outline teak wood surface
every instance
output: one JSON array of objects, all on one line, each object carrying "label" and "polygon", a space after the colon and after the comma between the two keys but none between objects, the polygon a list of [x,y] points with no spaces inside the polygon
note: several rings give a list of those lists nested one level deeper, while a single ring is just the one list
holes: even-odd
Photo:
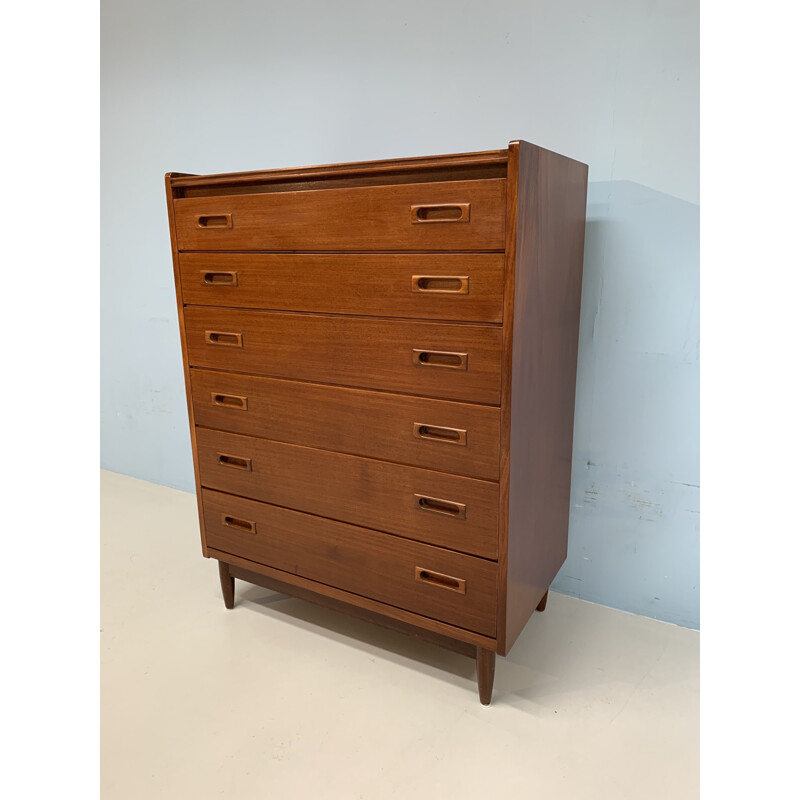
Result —
[{"label": "teak wood surface", "polygon": [[[371,530],[209,490],[202,490],[207,537],[210,546],[221,551],[230,552],[321,583],[331,585],[490,636],[495,636],[497,588],[495,563]],[[436,575],[464,580],[466,592],[461,593],[449,588],[446,581],[437,582]],[[226,518],[253,524],[254,532],[243,531],[241,526],[223,524]],[[418,567],[433,574],[432,580],[415,580],[415,571]]]},{"label": "teak wood surface", "polygon": [[[502,250],[504,245],[506,179],[486,180],[380,186],[175,199],[175,221],[178,249],[183,250],[351,250],[355,251],[398,250],[424,251],[461,250]],[[468,221],[443,221],[431,224],[415,223],[412,212],[415,206],[451,207],[465,204],[470,206]],[[226,226],[203,226],[198,217],[220,217],[229,216]]]},{"label": "teak wood surface", "polygon": [[[221,560],[219,565],[225,565],[227,575],[269,589],[275,592],[304,600],[376,625],[408,635],[470,657],[476,658],[476,646],[444,634],[435,632],[419,626],[348,602],[321,594],[291,583],[237,566],[232,566]],[[417,622],[426,618],[416,617]],[[388,605],[384,609],[392,609]],[[430,623],[437,624],[431,619]]]},{"label": "teak wood surface", "polygon": [[[384,253],[380,254],[342,253],[184,253],[179,256],[184,300],[187,304],[275,310],[502,323],[504,259],[502,254],[459,253],[435,254]],[[439,278],[430,289],[414,289],[414,277]],[[467,291],[461,291],[456,278],[462,278]]]},{"label": "teak wood surface", "polygon": [[[496,560],[498,551],[497,509],[499,492],[497,483],[333,452],[207,429],[199,427],[196,432],[201,486],[396,534],[427,543]],[[465,517],[419,507],[415,495],[467,506]],[[220,455],[248,462],[248,467],[220,463]]]},{"label": "teak wood surface", "polygon": [[[215,370],[192,368],[191,389],[196,424],[209,428],[399,463],[495,481],[499,478],[500,409],[494,407],[335,386],[253,376]],[[425,428],[421,435],[415,435],[415,424]],[[453,438],[452,431],[462,431],[457,441]]]},{"label": "teak wood surface", "polygon": [[505,177],[509,151],[503,150],[342,163],[207,175],[196,175],[185,173],[169,173],[172,191],[168,198],[185,196],[189,191],[227,195],[234,188],[245,188],[247,192],[268,190],[277,186],[301,182],[309,186],[328,186],[331,180],[349,179],[355,182],[351,185],[369,185],[374,179],[386,184],[406,182],[419,183],[429,178],[437,181],[483,176],[485,170],[491,170],[491,177]]},{"label": "teak wood surface", "polygon": [[403,623],[407,623],[419,629],[456,639],[462,642],[494,651],[497,639],[443,621],[412,612],[402,608],[378,601],[372,598],[354,594],[337,587],[327,585],[247,559],[241,556],[223,552],[209,547],[208,556],[228,564],[281,582],[286,586],[294,587],[292,593],[306,592],[356,606]]},{"label": "teak wood surface", "polygon": [[509,182],[509,208],[516,209],[508,227],[505,319],[513,321],[505,326],[501,434],[500,605],[498,631],[498,651],[502,656],[508,653],[565,560],[567,551],[574,409],[588,167],[580,163],[524,142],[510,143],[509,171],[517,177]]},{"label": "teak wood surface", "polygon": [[261,583],[436,641],[476,657],[481,703],[491,700],[495,653],[507,654],[535,609],[544,610],[548,589],[566,555],[587,172],[585,165],[522,141],[511,141],[507,150],[206,176],[166,175],[173,256],[204,555],[217,558],[226,605],[233,602],[234,577]]},{"label": "teak wood surface", "polygon": [[[380,319],[374,318],[212,308],[187,306],[185,312],[185,333],[191,365],[253,374],[400,392],[432,397],[498,405],[500,401],[501,353],[502,331],[498,326]],[[436,364],[418,365],[414,359],[415,349],[436,353],[457,353],[467,355],[466,370]],[[208,343],[207,332],[241,336],[241,347]]]}]

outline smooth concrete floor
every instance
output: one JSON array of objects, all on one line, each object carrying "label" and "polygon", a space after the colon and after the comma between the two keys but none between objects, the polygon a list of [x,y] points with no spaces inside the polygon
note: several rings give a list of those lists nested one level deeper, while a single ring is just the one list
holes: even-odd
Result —
[{"label": "smooth concrete floor", "polygon": [[498,658],[492,706],[479,705],[474,660],[249,584],[237,582],[235,609],[224,609],[215,562],[201,557],[194,495],[104,471],[102,475],[101,780],[103,800],[235,798],[291,800],[341,798],[487,799],[495,797],[639,800],[695,798],[699,792],[699,633],[553,593],[544,614],[535,614],[507,658]]}]

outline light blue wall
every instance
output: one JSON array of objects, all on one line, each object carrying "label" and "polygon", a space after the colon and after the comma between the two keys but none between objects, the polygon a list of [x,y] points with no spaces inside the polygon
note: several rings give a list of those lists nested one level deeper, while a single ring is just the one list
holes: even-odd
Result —
[{"label": "light blue wall", "polygon": [[499,148],[520,137],[589,163],[590,177],[578,383],[569,557],[553,588],[586,599],[689,626],[698,627],[698,7],[683,0],[562,0],[558,2],[301,2],[285,3],[195,0],[104,0],[102,6],[101,435],[103,468],[190,491],[193,480],[163,183],[165,171],[216,172]]},{"label": "light blue wall", "polygon": [[589,187],[574,442],[569,555],[552,588],[589,600],[692,627],[699,625],[699,367],[699,207],[628,181],[591,183]]}]

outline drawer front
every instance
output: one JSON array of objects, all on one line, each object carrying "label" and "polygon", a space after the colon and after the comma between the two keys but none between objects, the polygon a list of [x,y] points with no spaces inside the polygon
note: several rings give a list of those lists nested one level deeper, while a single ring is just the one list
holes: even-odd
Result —
[{"label": "drawer front", "polygon": [[499,408],[361,390],[222,372],[191,369],[191,384],[195,422],[202,426],[280,441],[402,463],[492,480],[499,480]]},{"label": "drawer front", "polygon": [[505,232],[506,178],[380,186],[175,199],[174,206],[178,249],[184,250],[503,250]]},{"label": "drawer front", "polygon": [[470,321],[497,323],[502,321],[504,255],[500,254],[341,254],[286,253],[276,254],[206,253],[184,253],[179,256],[183,303],[198,305]]},{"label": "drawer front", "polygon": [[254,374],[393,391],[497,405],[500,400],[501,328],[477,325],[391,321],[362,318],[186,307],[184,315],[189,362],[192,366],[222,369]]},{"label": "drawer front", "polygon": [[210,547],[272,567],[490,636],[496,633],[497,564],[488,561],[413,542],[393,536],[213,491],[202,490],[203,510],[207,540]]},{"label": "drawer front", "polygon": [[497,558],[499,489],[495,483],[381,461],[197,427],[196,432],[197,455],[202,486],[370,528],[377,529],[427,543],[488,558]]}]

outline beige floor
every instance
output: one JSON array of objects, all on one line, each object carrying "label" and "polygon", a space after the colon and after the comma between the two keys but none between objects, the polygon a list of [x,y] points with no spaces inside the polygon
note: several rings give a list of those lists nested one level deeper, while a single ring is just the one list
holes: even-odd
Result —
[{"label": "beige floor", "polygon": [[194,496],[108,472],[102,473],[102,796],[104,800],[131,799],[273,798],[284,800],[311,798],[436,798],[440,800],[496,797],[639,800],[696,798],[698,791],[698,633],[552,593],[546,613],[534,615],[508,658],[498,658],[493,704],[482,708],[477,699],[474,663],[470,659],[248,584],[237,583],[237,608],[227,612],[222,603],[215,562],[201,558]]}]

